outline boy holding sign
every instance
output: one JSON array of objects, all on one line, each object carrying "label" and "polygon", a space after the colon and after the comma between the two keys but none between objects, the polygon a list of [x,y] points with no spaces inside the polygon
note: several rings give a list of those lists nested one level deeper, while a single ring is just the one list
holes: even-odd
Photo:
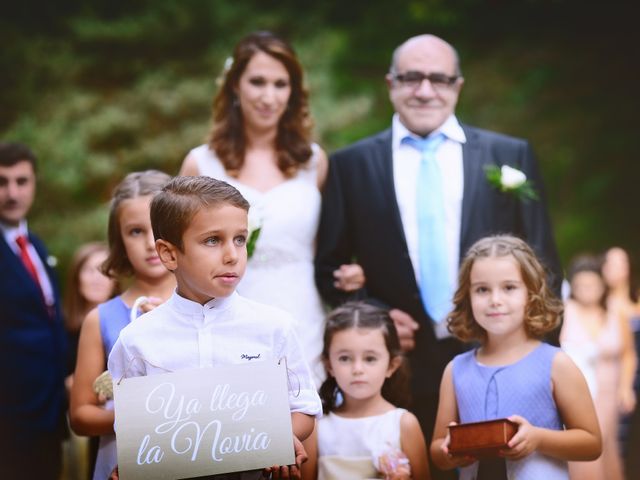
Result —
[{"label": "boy holding sign", "polygon": [[[286,362],[289,387],[288,400],[294,439],[295,465],[265,468],[264,473],[271,473],[273,478],[299,478],[299,464],[307,458],[301,443],[313,430],[315,416],[321,414],[321,404],[294,331],[294,320],[290,315],[276,308],[253,302],[238,295],[235,290],[244,273],[247,260],[247,215],[249,204],[234,187],[209,177],[176,177],[152,200],[151,219],[158,254],[164,266],[176,275],[177,289],[167,302],[141,317],[122,330],[109,358],[108,367],[116,384],[122,379],[201,368],[248,364],[259,362]],[[241,394],[226,391],[227,386],[217,389],[210,403],[219,409],[241,400]],[[262,478],[262,470],[227,477],[243,479]],[[255,431],[234,442],[252,441],[253,447],[264,442],[255,440]],[[118,390],[116,386],[116,431],[118,431]],[[201,433],[189,445],[199,445],[205,433]],[[166,397],[152,402],[169,405],[170,399]],[[214,459],[221,453],[212,447],[211,453]],[[218,430],[213,443],[223,438]],[[159,462],[163,455],[159,454],[151,460]]]}]

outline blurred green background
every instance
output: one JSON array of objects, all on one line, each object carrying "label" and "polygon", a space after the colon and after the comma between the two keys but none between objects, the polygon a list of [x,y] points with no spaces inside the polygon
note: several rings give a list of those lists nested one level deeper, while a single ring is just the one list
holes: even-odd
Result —
[{"label": "blurred green background", "polygon": [[130,171],[156,167],[175,175],[186,152],[203,141],[210,126],[210,103],[215,90],[215,79],[235,43],[251,30],[270,29],[286,37],[296,49],[307,72],[317,141],[329,152],[389,126],[391,113],[384,81],[392,50],[408,36],[429,32],[442,36],[458,48],[466,81],[457,112],[463,122],[530,139],[539,157],[560,252],[564,265],[578,252],[599,252],[610,245],[624,246],[636,260],[640,253],[640,231],[635,196],[640,170],[634,147],[637,141],[638,30],[632,2],[595,3],[555,0],[398,0],[394,1],[212,0],[172,1],[58,0],[50,3],[27,0],[4,4],[0,18],[0,74],[1,139],[28,143],[39,157],[39,189],[29,225],[46,240],[52,253],[59,258],[62,274],[75,247],[86,241],[105,238],[107,205],[112,188]]}]

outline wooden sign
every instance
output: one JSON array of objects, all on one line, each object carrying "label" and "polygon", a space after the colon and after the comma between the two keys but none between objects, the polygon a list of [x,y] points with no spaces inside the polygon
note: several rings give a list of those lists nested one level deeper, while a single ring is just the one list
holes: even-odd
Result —
[{"label": "wooden sign", "polygon": [[179,479],[264,468],[273,465],[289,465],[295,463],[285,361],[279,363],[265,362],[207,368],[125,379],[114,383],[116,428],[119,475],[122,480],[150,479]]}]

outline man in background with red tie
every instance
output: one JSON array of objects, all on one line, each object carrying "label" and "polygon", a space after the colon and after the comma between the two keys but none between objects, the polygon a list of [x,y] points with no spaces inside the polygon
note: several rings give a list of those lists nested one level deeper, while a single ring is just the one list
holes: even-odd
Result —
[{"label": "man in background with red tie", "polygon": [[66,373],[66,338],[63,326],[58,287],[54,272],[47,261],[47,253],[41,241],[28,231],[26,217],[32,205],[36,189],[36,158],[28,147],[16,143],[0,143],[0,470],[2,478],[59,479],[61,467],[61,444],[66,432],[65,414],[66,406],[64,380]]}]

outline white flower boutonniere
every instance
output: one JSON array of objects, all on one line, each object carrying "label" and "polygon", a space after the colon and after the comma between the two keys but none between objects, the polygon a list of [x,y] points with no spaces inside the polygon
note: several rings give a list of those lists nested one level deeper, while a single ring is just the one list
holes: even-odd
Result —
[{"label": "white flower boutonniere", "polygon": [[246,245],[248,258],[251,258],[254,252],[257,241],[261,231],[263,220],[261,210],[257,208],[252,206],[249,211],[248,218],[248,236]]},{"label": "white flower boutonniere", "polygon": [[46,260],[48,266],[52,268],[55,268],[58,264],[58,260],[55,256],[51,255],[49,255]]},{"label": "white flower boutonniere", "polygon": [[522,200],[538,200],[538,195],[531,183],[527,179],[526,175],[520,170],[504,165],[501,168],[496,165],[488,165],[484,167],[487,180],[495,187],[502,192],[515,194]]}]

